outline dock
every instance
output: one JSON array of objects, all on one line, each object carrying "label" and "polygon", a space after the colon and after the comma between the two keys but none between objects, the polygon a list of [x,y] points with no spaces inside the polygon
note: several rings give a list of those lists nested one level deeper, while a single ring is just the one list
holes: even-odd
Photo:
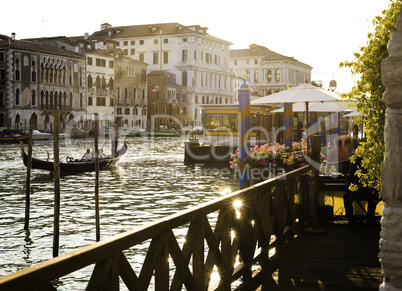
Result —
[{"label": "dock", "polygon": [[261,285],[257,290],[263,291],[268,290],[378,290],[381,283],[381,267],[378,257],[381,225],[377,219],[373,225],[361,224],[357,230],[352,230],[347,224],[347,220],[339,219],[325,225],[326,232],[322,235],[314,235],[301,232],[297,238],[279,250],[275,257],[275,265],[277,269],[272,275],[259,274]]}]

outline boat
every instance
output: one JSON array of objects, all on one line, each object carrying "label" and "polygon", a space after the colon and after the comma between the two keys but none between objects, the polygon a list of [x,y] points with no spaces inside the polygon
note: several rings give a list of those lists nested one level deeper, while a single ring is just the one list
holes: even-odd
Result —
[{"label": "boat", "polygon": [[137,132],[137,136],[144,137],[178,137],[181,135],[180,132],[179,132],[172,130],[163,130],[147,131],[143,131],[141,130]]},{"label": "boat", "polygon": [[25,143],[27,143],[29,139],[29,134],[25,134],[18,130],[11,129],[11,130],[4,129],[4,130],[0,132],[0,143],[18,143],[21,141]]},{"label": "boat", "polygon": [[[66,157],[66,161],[60,161],[60,174],[73,174],[87,172],[95,171],[95,158],[87,162],[80,159],[75,159],[70,156]],[[109,168],[114,165],[117,164],[121,157],[126,153],[128,148],[125,140],[122,148],[117,152],[116,157],[106,156],[105,158],[99,159],[99,169],[101,170]],[[32,169],[40,169],[50,171],[54,171],[54,162],[51,160],[47,160],[32,158]],[[22,146],[23,161],[25,166],[27,166],[28,160],[28,156]]]},{"label": "boat", "polygon": [[[45,133],[38,130],[33,130],[32,132],[32,136],[33,140],[42,140],[53,139],[53,134],[49,133]],[[24,134],[29,134],[29,131],[23,131]]]}]

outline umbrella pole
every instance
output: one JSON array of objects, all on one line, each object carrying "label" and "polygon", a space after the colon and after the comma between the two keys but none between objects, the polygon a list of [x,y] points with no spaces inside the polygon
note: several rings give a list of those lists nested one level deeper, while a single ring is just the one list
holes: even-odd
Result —
[{"label": "umbrella pole", "polygon": [[307,156],[309,156],[310,149],[309,136],[308,134],[309,130],[309,113],[308,106],[309,102],[305,102],[306,107],[305,110],[306,117],[305,120],[305,134],[307,145]]}]

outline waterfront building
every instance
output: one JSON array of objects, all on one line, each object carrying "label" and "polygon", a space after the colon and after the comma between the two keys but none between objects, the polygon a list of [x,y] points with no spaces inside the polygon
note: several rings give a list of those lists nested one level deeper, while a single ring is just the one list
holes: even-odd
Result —
[{"label": "waterfront building", "polygon": [[292,57],[288,57],[272,51],[265,47],[257,44],[251,44],[248,49],[236,49],[230,51],[230,67],[234,76],[246,76],[247,82],[257,95],[264,96],[279,92],[285,90],[289,87],[297,86],[307,80],[311,83],[311,75],[312,67]]},{"label": "waterfront building", "polygon": [[101,127],[110,127],[115,123],[120,127],[126,129],[135,129],[146,128],[147,124],[147,102],[146,91],[147,93],[146,70],[147,64],[131,58],[124,55],[123,49],[116,48],[116,41],[109,38],[103,38],[91,37],[85,32],[84,36],[72,37],[60,37],[40,38],[35,40],[49,44],[72,51],[77,52],[86,57],[86,79],[87,95],[85,99],[86,114],[85,119],[88,122],[83,122],[83,128],[89,130],[94,128],[95,113],[97,112]]},{"label": "waterfront building", "polygon": [[77,53],[68,51],[64,49],[48,45],[36,41],[18,40],[13,33],[11,37],[0,35],[0,127],[7,127],[20,129],[27,128],[52,131],[54,122],[53,109],[60,108],[60,122],[61,130],[65,130],[67,123],[71,120],[84,115],[85,111],[85,58]]},{"label": "waterfront building", "polygon": [[202,99],[211,104],[223,104],[233,102],[233,92],[230,85],[229,55],[231,42],[226,41],[212,36],[207,33],[208,28],[197,25],[187,26],[177,23],[169,23],[113,27],[111,24],[105,23],[101,25],[101,30],[93,33],[89,38],[101,40],[114,39],[117,47],[121,48],[126,55],[148,64],[148,72],[157,71],[167,71],[176,75],[176,83],[186,87],[186,102],[185,119],[188,125],[201,124],[202,111],[200,106]]},{"label": "waterfront building", "polygon": [[153,71],[148,74],[148,94],[149,106],[150,126],[153,130],[155,128],[166,127],[170,129],[173,127],[180,128],[182,125],[187,124],[186,105],[187,105],[186,98],[186,87],[176,83],[176,75],[166,71]]}]

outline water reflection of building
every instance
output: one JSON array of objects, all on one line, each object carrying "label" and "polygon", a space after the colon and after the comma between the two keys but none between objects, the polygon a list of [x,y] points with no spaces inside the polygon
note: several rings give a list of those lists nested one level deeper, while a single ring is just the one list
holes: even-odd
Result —
[{"label": "water reflection of building", "polygon": [[16,40],[14,33],[11,38],[0,34],[0,127],[24,128],[25,126],[41,130],[52,130],[54,122],[53,109],[60,108],[60,126],[63,131],[70,120],[85,116],[85,57],[70,51],[41,43],[33,41]]},{"label": "water reflection of building", "polygon": [[311,81],[311,75],[312,67],[292,57],[288,57],[272,51],[263,46],[253,44],[247,49],[232,49],[230,52],[230,67],[234,76],[247,76],[247,82],[254,92],[262,96],[268,95],[285,90],[289,87],[293,87],[305,82],[305,80]]}]

